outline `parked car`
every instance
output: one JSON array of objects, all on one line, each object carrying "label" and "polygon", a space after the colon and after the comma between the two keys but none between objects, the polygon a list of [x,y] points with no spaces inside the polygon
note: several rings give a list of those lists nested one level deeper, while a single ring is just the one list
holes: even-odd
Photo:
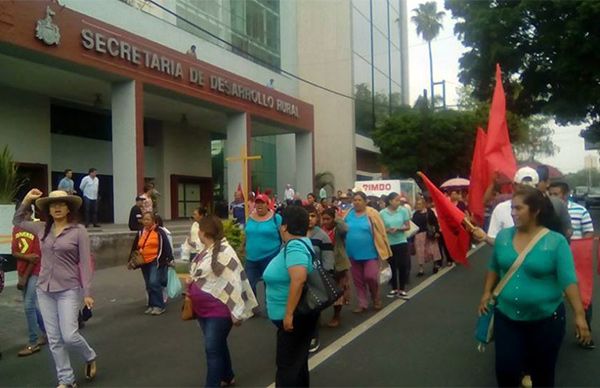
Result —
[{"label": "parked car", "polygon": [[582,205],[586,204],[585,199],[589,192],[589,188],[586,186],[576,186],[572,192],[571,196],[571,200]]},{"label": "parked car", "polygon": [[585,207],[589,209],[593,207],[600,207],[600,187],[592,187],[587,195],[586,194],[585,201]]}]

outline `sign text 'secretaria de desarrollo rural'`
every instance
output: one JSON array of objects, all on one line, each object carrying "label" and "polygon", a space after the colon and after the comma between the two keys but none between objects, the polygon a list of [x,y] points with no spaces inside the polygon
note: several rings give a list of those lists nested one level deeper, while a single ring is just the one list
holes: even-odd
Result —
[{"label": "sign text 'secretaria de desarrollo rural'", "polygon": [[212,75],[206,79],[204,72],[200,69],[190,66],[188,74],[184,74],[182,65],[180,62],[117,38],[107,36],[89,29],[81,30],[82,44],[85,49],[94,51],[127,61],[136,65],[160,72],[167,75],[184,80],[199,87],[205,87],[206,80],[212,90],[281,112],[290,116],[299,117],[299,110],[297,105],[277,98],[255,89],[241,85],[224,77]]}]

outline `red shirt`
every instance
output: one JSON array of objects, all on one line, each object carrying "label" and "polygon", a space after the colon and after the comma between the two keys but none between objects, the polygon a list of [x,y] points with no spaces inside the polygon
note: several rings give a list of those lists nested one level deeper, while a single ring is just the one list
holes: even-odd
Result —
[{"label": "red shirt", "polygon": [[[14,226],[12,236],[12,253],[31,254],[37,254],[41,259],[41,251],[38,238],[36,235],[17,226]],[[17,260],[17,270],[19,275],[23,275],[29,262],[22,260]],[[37,276],[39,275],[41,266],[41,260],[38,261],[33,268],[32,275]]]}]

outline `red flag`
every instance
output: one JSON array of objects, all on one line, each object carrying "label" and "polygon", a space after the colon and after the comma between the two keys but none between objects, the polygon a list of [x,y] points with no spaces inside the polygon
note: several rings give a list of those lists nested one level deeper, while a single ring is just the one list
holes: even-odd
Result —
[{"label": "red flag", "polygon": [[485,157],[485,149],[487,137],[482,128],[478,128],[477,133],[472,162],[468,197],[469,209],[478,225],[482,227],[484,220],[485,206],[483,198],[489,184],[489,177],[487,169],[487,163]]},{"label": "red flag", "polygon": [[466,256],[469,248],[470,240],[470,234],[461,226],[465,218],[465,214],[452,203],[449,198],[444,195],[421,171],[417,173],[423,180],[430,195],[434,202],[443,238],[449,253],[456,262],[467,265],[468,263]]},{"label": "red flag", "polygon": [[571,240],[571,248],[573,255],[578,282],[578,285],[582,300],[585,309],[587,309],[591,302],[593,287],[593,262],[594,238],[587,238],[583,239],[575,239]]},{"label": "red flag", "polygon": [[505,96],[501,76],[501,70],[499,64],[496,65],[496,84],[494,92],[489,116],[485,154],[488,165],[488,172],[490,177],[497,173],[501,174],[512,180],[517,169],[517,166],[510,141],[506,117],[506,107]]}]

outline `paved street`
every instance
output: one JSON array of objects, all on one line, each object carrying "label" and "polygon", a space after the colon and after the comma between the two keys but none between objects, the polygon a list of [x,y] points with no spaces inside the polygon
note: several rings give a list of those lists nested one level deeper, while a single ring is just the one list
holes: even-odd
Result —
[{"label": "paved street", "polygon": [[[488,249],[481,249],[471,258],[471,268],[456,267],[446,272],[406,303],[394,302],[400,307],[324,361],[318,352],[316,358],[319,363],[311,374],[313,386],[494,386],[493,346],[484,355],[477,352],[473,335],[476,307],[480,294]],[[83,332],[98,353],[99,374],[93,384],[83,381],[83,361],[73,358],[81,386],[201,386],[204,380],[205,366],[201,331],[194,322],[184,322],[179,319],[179,300],[171,303],[166,314],[155,318],[143,315],[145,297],[140,273],[117,268],[98,271],[95,284],[97,303],[93,318]],[[14,355],[26,337],[20,320],[9,322],[7,311],[17,314],[17,304],[6,302],[16,295],[11,289],[0,298],[3,313],[0,317],[3,358],[0,362],[0,386],[51,386],[55,383],[52,362],[47,349],[31,357],[20,359]],[[255,318],[233,331],[229,339],[238,386],[268,386],[273,382],[274,370],[275,329],[266,318]],[[594,386],[600,379],[600,371],[594,367],[600,363],[600,350],[582,351],[573,344],[572,325],[569,321],[567,336],[560,357],[556,382],[563,386]],[[322,328],[322,353],[329,352],[327,346],[376,314],[357,316],[345,311],[343,326],[337,329]],[[413,279],[413,288],[420,289],[417,279]],[[597,320],[593,328],[600,331]]]}]

